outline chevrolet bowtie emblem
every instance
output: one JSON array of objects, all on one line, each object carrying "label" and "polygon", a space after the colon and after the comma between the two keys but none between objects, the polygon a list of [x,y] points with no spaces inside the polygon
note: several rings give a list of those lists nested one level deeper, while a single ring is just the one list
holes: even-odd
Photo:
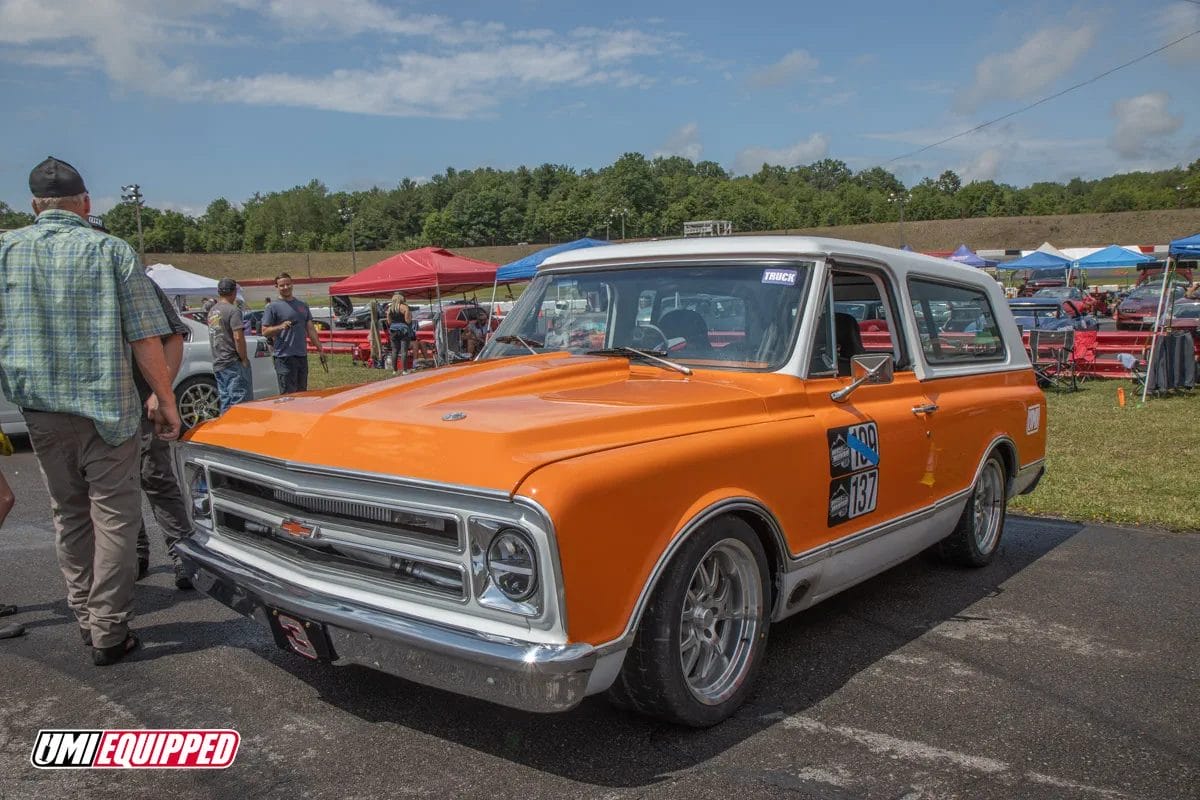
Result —
[{"label": "chevrolet bowtie emblem", "polygon": [[282,522],[279,527],[280,531],[293,537],[303,539],[311,539],[316,537],[318,532],[318,527],[315,525],[307,524],[293,519],[289,519]]}]

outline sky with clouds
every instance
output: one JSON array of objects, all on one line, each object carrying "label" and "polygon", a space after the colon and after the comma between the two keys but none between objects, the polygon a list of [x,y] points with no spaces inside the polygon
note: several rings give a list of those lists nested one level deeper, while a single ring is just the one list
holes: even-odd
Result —
[{"label": "sky with clouds", "polygon": [[910,184],[950,168],[969,179],[993,179],[1017,184],[1185,165],[1200,156],[1200,35],[1042,106],[913,157],[894,159],[1070,86],[1200,29],[1200,0],[1073,1],[812,3],[807,0],[571,3],[538,0],[434,2],[423,0],[0,0],[0,106],[6,110],[0,154],[0,200],[25,208],[27,171],[50,152],[79,166],[101,211],[117,201],[122,183],[139,182],[149,204],[198,214],[216,196],[234,200],[320,178],[334,191],[393,185],[405,177],[421,180],[450,167],[512,167],[550,162],[582,169],[603,167],[628,151],[712,160],[741,175],[766,163],[792,166],[831,156],[859,169],[882,164]]}]

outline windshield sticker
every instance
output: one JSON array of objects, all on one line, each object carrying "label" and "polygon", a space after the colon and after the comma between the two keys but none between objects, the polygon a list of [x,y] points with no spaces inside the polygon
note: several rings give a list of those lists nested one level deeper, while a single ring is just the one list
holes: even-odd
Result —
[{"label": "windshield sticker", "polygon": [[867,422],[854,425],[835,428],[827,430],[831,477],[838,477],[870,467],[876,467],[880,464],[878,430],[875,422]]},{"label": "windshield sticker", "polygon": [[761,281],[764,284],[770,284],[790,286],[795,286],[798,273],[796,270],[774,269],[766,269],[763,273]]},{"label": "windshield sticker", "polygon": [[835,479],[830,484],[830,498],[827,525],[833,527],[860,516],[873,512],[876,508],[879,477],[879,472],[876,468]]}]

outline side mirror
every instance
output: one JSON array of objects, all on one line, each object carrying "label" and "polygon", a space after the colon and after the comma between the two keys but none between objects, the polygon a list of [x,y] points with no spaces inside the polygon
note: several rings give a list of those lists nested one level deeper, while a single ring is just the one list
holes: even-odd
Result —
[{"label": "side mirror", "polygon": [[892,355],[880,353],[854,356],[851,361],[853,382],[845,387],[830,394],[831,399],[836,402],[844,402],[862,383],[888,384],[894,381],[894,360]]}]

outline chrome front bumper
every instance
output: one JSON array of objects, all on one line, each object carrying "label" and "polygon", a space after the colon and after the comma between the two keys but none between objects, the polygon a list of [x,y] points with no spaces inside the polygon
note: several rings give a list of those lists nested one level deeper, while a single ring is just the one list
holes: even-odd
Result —
[{"label": "chrome front bumper", "polygon": [[603,654],[588,644],[548,645],[486,635],[382,611],[311,591],[235,561],[204,547],[195,539],[181,539],[175,547],[196,588],[269,628],[272,609],[325,625],[336,664],[360,664],[422,684],[532,712],[555,712],[573,708],[588,694],[606,689],[619,669],[624,651]]}]

